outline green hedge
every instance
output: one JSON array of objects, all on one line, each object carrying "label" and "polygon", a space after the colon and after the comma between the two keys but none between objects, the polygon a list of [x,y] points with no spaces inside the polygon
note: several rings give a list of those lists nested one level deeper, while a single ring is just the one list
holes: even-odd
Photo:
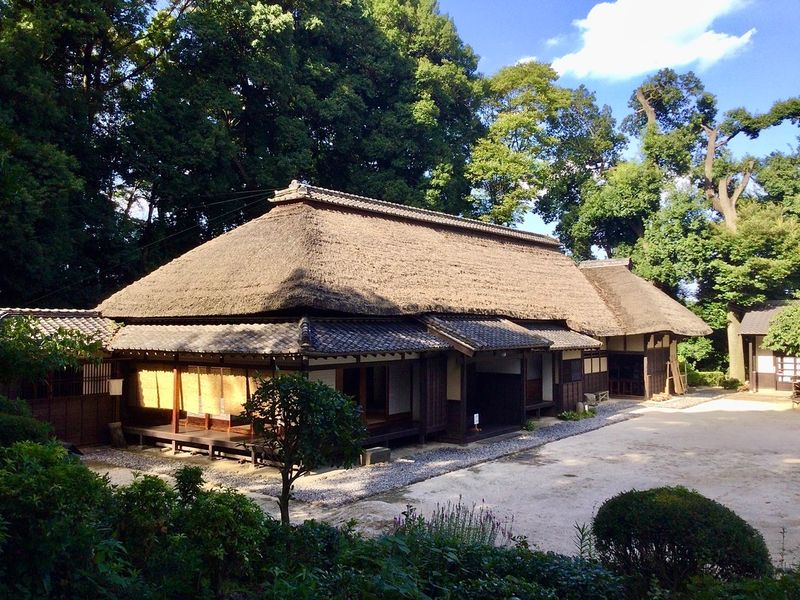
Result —
[{"label": "green hedge", "polygon": [[642,491],[632,490],[618,495],[606,501],[597,512],[593,525],[597,549],[602,561],[608,566],[628,578],[634,597],[644,594],[654,580],[665,590],[683,590],[693,577],[707,575],[719,580],[727,581],[750,577],[771,576],[772,570],[769,554],[761,534],[728,508],[695,492],[682,487],[663,487]]},{"label": "green hedge", "polygon": [[726,375],[720,371],[697,371],[689,367],[687,374],[688,385],[693,386],[703,386],[720,387]]}]

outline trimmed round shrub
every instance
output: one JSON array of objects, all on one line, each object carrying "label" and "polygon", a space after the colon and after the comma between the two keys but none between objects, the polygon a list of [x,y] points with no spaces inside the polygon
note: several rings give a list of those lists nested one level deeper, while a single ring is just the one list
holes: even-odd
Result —
[{"label": "trimmed round shrub", "polygon": [[706,575],[725,582],[744,577],[762,577],[773,573],[769,554],[761,534],[732,511],[721,504],[683,487],[662,487],[643,491],[631,490],[607,500],[599,509],[593,523],[597,549],[603,562],[629,579],[632,592],[643,593],[654,580],[665,590],[683,590],[691,578]]}]

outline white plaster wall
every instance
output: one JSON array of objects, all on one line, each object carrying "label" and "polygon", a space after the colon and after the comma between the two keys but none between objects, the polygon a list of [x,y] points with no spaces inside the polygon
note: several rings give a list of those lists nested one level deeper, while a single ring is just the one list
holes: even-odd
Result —
[{"label": "white plaster wall", "polygon": [[763,348],[762,344],[764,337],[762,336],[756,336],[756,371],[760,373],[775,373],[775,368],[773,354],[771,350]]},{"label": "white plaster wall", "polygon": [[455,353],[449,353],[447,361],[447,399],[452,400],[461,400],[461,366],[458,357]]},{"label": "white plaster wall", "polygon": [[335,388],[336,386],[336,369],[332,369],[328,370],[321,370],[309,371],[309,381],[318,381],[324,383],[329,386]]},{"label": "white plaster wall", "polygon": [[552,353],[547,352],[542,354],[542,397],[543,401],[553,401],[553,370],[552,365],[553,357]]}]

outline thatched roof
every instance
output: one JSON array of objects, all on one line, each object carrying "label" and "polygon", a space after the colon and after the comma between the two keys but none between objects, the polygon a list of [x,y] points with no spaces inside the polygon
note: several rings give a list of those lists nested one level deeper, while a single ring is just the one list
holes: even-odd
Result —
[{"label": "thatched roof", "polygon": [[620,329],[611,313],[570,259],[561,253],[553,238],[307,186],[296,186],[276,197],[272,211],[196,248],[111,296],[98,307],[106,317],[145,318],[244,316],[320,310],[360,315],[412,315],[426,313],[463,313],[564,321],[573,329],[595,334],[610,334]]},{"label": "thatched roof", "polygon": [[77,331],[101,342],[105,348],[119,325],[108,318],[102,317],[99,312],[94,310],[64,309],[16,308],[0,308],[0,319],[11,317],[30,317],[36,319],[37,325],[42,332],[47,335],[55,333],[60,329]]},{"label": "thatched roof", "polygon": [[787,307],[798,300],[777,300],[775,301],[769,301],[754,309],[745,313],[741,325],[741,335],[766,335],[771,321],[775,317]]},{"label": "thatched roof", "polygon": [[[564,322],[570,329],[593,335],[619,335],[628,332],[629,319],[622,320],[552,238],[541,235],[296,183],[275,195],[272,211],[196,248],[111,296],[98,307],[106,317],[126,319],[201,319],[323,312],[364,316],[395,316],[431,313],[500,316],[513,319]],[[698,331],[696,317],[686,317],[684,307],[663,295],[658,304],[683,331],[686,320]],[[653,288],[629,272],[636,286]]]},{"label": "thatched roof", "polygon": [[683,305],[673,299],[650,283],[630,272],[630,260],[605,260],[585,261],[580,264],[580,269],[585,276],[595,287],[605,302],[613,312],[624,331],[628,335],[662,331],[684,336],[698,336],[711,334],[711,329],[700,318]]}]

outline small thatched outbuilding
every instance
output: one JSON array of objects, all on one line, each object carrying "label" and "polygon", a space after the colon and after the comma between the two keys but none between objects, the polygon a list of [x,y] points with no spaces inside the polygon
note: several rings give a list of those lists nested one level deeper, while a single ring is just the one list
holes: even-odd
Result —
[{"label": "small thatched outbuilding", "polygon": [[[648,395],[664,385],[656,374],[655,352],[668,356],[677,336],[706,334],[709,330],[695,315],[622,266],[577,265],[561,252],[558,241],[546,236],[293,182],[289,188],[276,194],[267,213],[192,250],[107,298],[98,308],[102,315],[125,324],[109,344],[116,357],[128,363],[123,417],[130,433],[188,443],[206,438],[190,432],[224,430],[229,435],[238,434],[237,412],[259,377],[298,369],[357,398],[373,441],[434,435],[457,441],[519,427],[529,413],[574,409],[587,393],[611,392]],[[637,351],[644,364],[638,378],[650,384],[614,388],[609,372],[617,355],[627,358]]]},{"label": "small thatched outbuilding", "polygon": [[676,390],[681,392],[683,383],[677,368],[677,341],[680,337],[709,335],[712,330],[698,316],[650,283],[632,272],[630,259],[618,259],[583,261],[580,265],[580,270],[596,289],[617,320],[625,334],[607,337],[606,344],[609,368],[608,373],[609,388],[612,394],[650,397],[654,394]]},{"label": "small thatched outbuilding", "polygon": [[782,354],[763,347],[763,341],[768,331],[771,321],[790,305],[800,301],[794,300],[773,300],[756,307],[744,314],[741,326],[741,335],[747,358],[747,376],[752,391],[780,391],[785,392],[794,391],[800,383],[800,357]]}]

